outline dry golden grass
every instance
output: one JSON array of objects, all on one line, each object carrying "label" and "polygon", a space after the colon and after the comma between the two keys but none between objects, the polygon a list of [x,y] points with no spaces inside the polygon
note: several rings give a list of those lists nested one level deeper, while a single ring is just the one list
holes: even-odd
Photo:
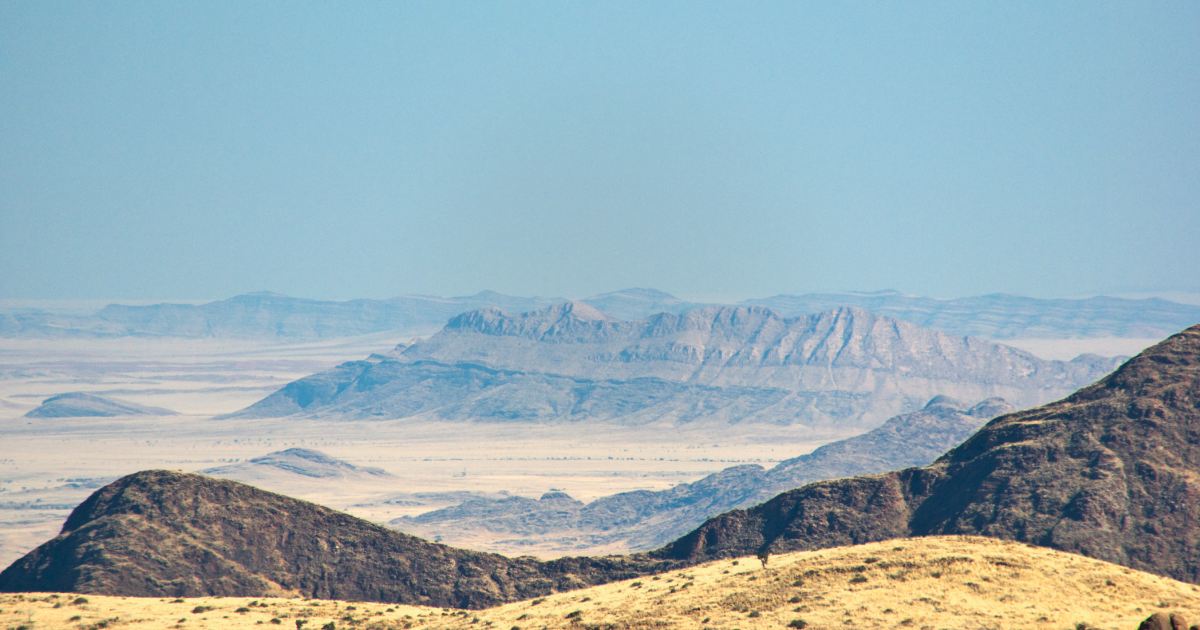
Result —
[{"label": "dry golden grass", "polygon": [[89,596],[80,604],[72,594],[0,595],[0,627],[61,628],[215,628],[274,627],[319,629],[333,622],[335,628],[524,628],[789,628],[1074,628],[1082,622],[1093,628],[1130,629],[1157,610],[1184,612],[1192,621],[1200,620],[1200,587],[1078,556],[1020,544],[973,537],[932,537],[773,556],[765,570],[755,558],[721,561],[688,569],[525,601],[481,611],[464,611],[380,604],[268,598],[190,598],[183,600]]}]

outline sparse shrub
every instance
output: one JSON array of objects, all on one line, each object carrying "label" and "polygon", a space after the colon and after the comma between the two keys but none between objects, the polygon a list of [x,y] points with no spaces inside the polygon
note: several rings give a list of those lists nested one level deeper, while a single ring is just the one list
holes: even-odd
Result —
[{"label": "sparse shrub", "polygon": [[322,630],[336,630],[336,626],[335,622],[331,622],[333,621],[327,623],[322,626]]},{"label": "sparse shrub", "polygon": [[82,617],[79,615],[74,615],[67,620],[70,622],[77,622],[82,620]]},{"label": "sparse shrub", "polygon": [[576,610],[569,613],[564,617],[567,619],[577,619],[581,618],[582,614],[582,610]]},{"label": "sparse shrub", "polygon": [[282,620],[280,618],[276,617],[277,618],[272,618],[270,621],[271,624],[275,624],[277,625],[282,624]]},{"label": "sparse shrub", "polygon": [[238,613],[246,613],[250,612],[250,608],[246,607],[239,607],[233,612]]},{"label": "sparse shrub", "polygon": [[797,596],[792,596],[788,601],[788,603],[799,603],[803,600],[800,596],[796,595]]},{"label": "sparse shrub", "polygon": [[545,601],[545,599],[543,598],[537,598],[531,601],[531,606],[534,606],[539,605]]},{"label": "sparse shrub", "polygon": [[797,579],[793,581],[792,586],[795,587],[802,587],[804,584],[804,580],[799,578],[797,578]]},{"label": "sparse shrub", "polygon": [[798,618],[790,621],[787,628],[793,628],[802,629],[808,627],[808,623],[802,619]]},{"label": "sparse shrub", "polygon": [[191,612],[194,614],[201,614],[215,609],[211,606],[207,606],[201,605],[193,608]]},{"label": "sparse shrub", "polygon": [[748,617],[752,618],[756,618],[761,617],[761,612],[756,610],[755,611],[751,611],[748,616]]},{"label": "sparse shrub", "polygon": [[853,577],[848,581],[853,584],[864,583],[868,581],[868,578],[865,576],[860,574]]},{"label": "sparse shrub", "polygon": [[84,597],[76,597],[71,603],[74,605],[82,605],[87,604],[89,600]]},{"label": "sparse shrub", "polygon": [[639,588],[643,586],[643,582],[639,581],[636,581],[630,584],[631,588]]},{"label": "sparse shrub", "polygon": [[170,603],[185,603],[185,600],[181,598],[177,598],[171,601],[173,602]]}]

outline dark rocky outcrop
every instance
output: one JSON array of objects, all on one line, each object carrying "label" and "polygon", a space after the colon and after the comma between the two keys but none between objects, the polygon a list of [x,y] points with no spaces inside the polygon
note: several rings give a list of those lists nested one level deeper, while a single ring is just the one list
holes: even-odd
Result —
[{"label": "dark rocky outcrop", "polygon": [[1156,612],[1146,619],[1138,626],[1138,630],[1196,630],[1198,626],[1189,626],[1184,616],[1179,613],[1172,613]]},{"label": "dark rocky outcrop", "polygon": [[721,515],[656,553],[659,558],[690,562],[754,553],[764,548],[777,552],[875,541],[893,537],[944,534],[973,534],[1016,540],[1077,553],[1189,582],[1200,582],[1200,325],[1171,337],[1129,361],[1111,375],[1061,401],[996,419],[930,466],[874,476],[817,483],[781,495],[757,507]]},{"label": "dark rocky outcrop", "polygon": [[146,471],[127,476],[97,491],[72,513],[60,534],[0,573],[0,591],[61,591],[142,596],[259,595],[292,593],[321,598],[386,601],[476,608],[656,571],[665,564],[645,558],[576,558],[548,562],[459,550],[392,531],[340,512],[231,481],[169,471]]}]

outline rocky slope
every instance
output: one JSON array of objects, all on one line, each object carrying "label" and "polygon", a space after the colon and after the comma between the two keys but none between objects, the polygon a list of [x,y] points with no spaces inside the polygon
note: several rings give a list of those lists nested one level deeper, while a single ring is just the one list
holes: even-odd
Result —
[{"label": "rocky slope", "polygon": [[459,550],[396,532],[330,509],[230,481],[167,471],[148,471],[124,477],[94,493],[69,516],[61,534],[0,573],[0,591],[61,591],[159,596],[302,594],[320,598],[387,601],[474,608],[642,574],[664,566],[660,561],[631,558],[578,558],[544,563],[528,558],[516,558]]},{"label": "rocky slope", "polygon": [[1200,389],[1200,326],[1194,326],[1143,352],[1109,376],[1059,402],[995,419],[972,437],[930,466],[875,476],[816,483],[778,496],[763,505],[722,515],[654,554],[660,558],[694,562],[769,550],[773,552],[860,543],[897,537],[942,534],[976,534],[1028,542],[1069,551],[1186,581],[1200,582]]},{"label": "rocky slope", "polygon": [[707,307],[676,315],[664,313],[638,321],[614,320],[587,304],[566,303],[513,316],[494,309],[475,311],[454,317],[438,334],[384,356],[348,363],[290,384],[235,417],[268,417],[294,415],[352,418],[427,416],[445,419],[565,421],[610,420],[632,423],[671,421],[767,422],[872,427],[896,414],[915,410],[938,393],[975,401],[997,395],[1025,407],[1062,395],[1113,369],[1114,361],[1087,356],[1068,362],[1041,360],[1026,352],[974,338],[958,338],[850,308],[790,319],[760,307]]},{"label": "rocky slope", "polygon": [[145,406],[122,400],[81,392],[71,392],[56,395],[46,399],[37,407],[26,413],[24,417],[35,418],[102,417],[133,416],[158,416],[175,415],[176,412],[167,409]]},{"label": "rocky slope", "polygon": [[891,418],[881,426],[862,435],[831,443],[804,455],[784,461],[768,470],[756,465],[735,466],[663,491],[635,491],[606,496],[585,504],[562,493],[549,493],[537,499],[523,497],[473,498],[458,505],[392,521],[391,525],[403,531],[455,545],[481,540],[493,541],[484,548],[501,551],[514,551],[535,546],[541,551],[585,553],[594,548],[611,548],[614,544],[629,551],[651,550],[689,532],[715,514],[758,503],[783,492],[817,480],[882,472],[930,463],[953,446],[958,445],[991,418],[1013,409],[1003,401],[993,398],[971,407],[945,397],[934,398],[922,410]]}]

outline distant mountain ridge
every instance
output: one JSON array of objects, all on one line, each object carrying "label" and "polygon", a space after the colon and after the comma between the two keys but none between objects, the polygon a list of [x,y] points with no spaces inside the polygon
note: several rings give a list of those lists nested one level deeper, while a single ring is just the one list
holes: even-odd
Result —
[{"label": "distant mountain ridge", "polygon": [[892,418],[879,427],[864,434],[827,444],[805,455],[785,460],[768,470],[756,465],[735,466],[662,491],[631,491],[603,497],[586,504],[559,492],[533,499],[524,497],[473,498],[459,505],[393,520],[390,524],[408,533],[456,544],[480,530],[502,538],[508,548],[518,549],[522,541],[542,543],[556,539],[563,552],[619,543],[631,551],[651,550],[687,533],[715,514],[765,501],[775,495],[813,481],[882,472],[929,463],[973,433],[989,419],[1012,410],[1012,406],[997,398],[970,406],[941,395],[928,402],[921,410]]},{"label": "distant mountain ridge", "polygon": [[1046,361],[1017,349],[974,338],[957,338],[852,308],[786,319],[766,308],[753,306],[700,307],[681,314],[662,313],[637,321],[617,320],[584,303],[562,303],[517,315],[489,308],[454,316],[440,332],[383,356],[348,363],[291,383],[231,417],[273,417],[293,415],[348,418],[427,417],[450,420],[611,421],[640,424],[664,421],[762,422],[871,427],[898,413],[914,410],[937,394],[972,400],[999,396],[1018,405],[1037,404],[1064,394],[1112,369],[1114,360],[1083,356],[1070,362]]},{"label": "distant mountain ridge", "polygon": [[250,482],[263,472],[280,471],[311,478],[328,479],[343,479],[356,476],[391,477],[389,473],[379,468],[358,466],[315,450],[303,448],[289,448],[250,459],[244,462],[211,468],[203,470],[203,474],[246,482]]},{"label": "distant mountain ridge", "polygon": [[[562,298],[520,297],[485,291],[470,296],[446,297],[411,295],[382,300],[368,299],[336,301],[295,298],[267,292],[251,293],[202,304],[109,305],[91,315],[66,314],[31,308],[0,309],[0,337],[80,337],[158,336],[196,338],[316,339],[391,332],[402,336],[433,332],[459,313],[492,307],[508,312],[525,312],[561,302]],[[746,300],[739,305],[765,306],[787,317],[806,315],[848,305],[959,336],[977,336],[991,339],[1121,337],[1158,338],[1200,321],[1200,305],[1181,304],[1160,299],[1133,299],[1105,297],[1078,299],[1045,299],[999,294],[950,299],[939,299],[882,291],[783,295]],[[638,320],[660,313],[678,314],[702,306],[720,305],[686,301],[659,290],[640,288],[609,292],[579,300],[618,320]]]}]

